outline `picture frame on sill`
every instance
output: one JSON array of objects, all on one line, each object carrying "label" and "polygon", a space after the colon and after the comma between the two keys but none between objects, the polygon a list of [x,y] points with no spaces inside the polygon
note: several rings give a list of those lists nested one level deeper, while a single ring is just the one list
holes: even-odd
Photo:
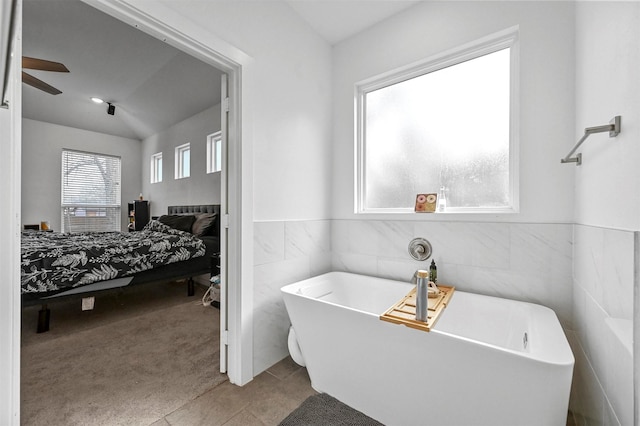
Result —
[{"label": "picture frame on sill", "polygon": [[437,193],[427,193],[423,194],[417,194],[416,198],[415,207],[415,213],[432,213],[436,211],[437,199]]}]

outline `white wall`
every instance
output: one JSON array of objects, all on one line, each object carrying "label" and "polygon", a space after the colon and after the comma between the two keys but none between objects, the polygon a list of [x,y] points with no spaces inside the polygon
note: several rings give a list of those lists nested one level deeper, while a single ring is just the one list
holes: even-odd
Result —
[{"label": "white wall", "polygon": [[582,147],[583,165],[571,167],[576,176],[575,202],[576,206],[576,222],[574,240],[574,322],[576,326],[573,345],[577,359],[572,407],[579,421],[591,424],[625,425],[634,423],[633,349],[634,251],[638,249],[634,231],[640,230],[640,191],[636,190],[640,177],[640,169],[637,165],[640,158],[640,102],[640,83],[636,72],[640,67],[640,2],[579,2],[576,7],[576,134],[580,135],[584,128],[606,124],[616,115],[622,115],[622,132],[613,139],[605,133],[590,136]]},{"label": "white wall", "polygon": [[637,164],[640,153],[640,126],[637,121],[640,116],[640,81],[636,72],[640,64],[640,51],[638,44],[640,33],[640,5],[636,2],[578,2],[576,8],[576,115],[575,134],[581,135],[585,127],[607,124],[616,115],[622,116],[622,131],[616,138],[611,138],[605,133],[590,136],[581,149],[583,156],[583,165],[573,169],[576,176],[576,223],[630,230],[640,230],[640,193],[629,182],[640,182],[640,168]]},{"label": "white wall", "polygon": [[[575,143],[574,122],[574,2],[455,2],[422,2],[334,47],[333,67],[334,89],[333,218],[354,218],[354,84],[359,81],[412,63],[516,25],[520,27],[520,81],[519,90],[520,104],[519,125],[520,155],[520,214],[500,215],[448,215],[445,220],[500,221],[511,221],[545,223],[571,223],[573,219],[572,196],[573,172],[558,162]],[[443,220],[439,215],[405,215],[400,219]],[[398,219],[395,215],[384,219]]]},{"label": "white wall", "polygon": [[20,343],[20,292],[18,284],[20,277],[19,271],[20,257],[19,221],[20,203],[20,170],[16,165],[20,161],[19,134],[14,133],[20,118],[14,119],[14,110],[0,108],[0,138],[3,142],[2,147],[4,153],[0,157],[0,197],[3,201],[3,208],[0,212],[0,219],[4,225],[0,229],[0,240],[4,243],[0,245],[0,382],[0,424],[19,424],[19,395],[20,365],[19,353]]},{"label": "white wall", "polygon": [[[167,205],[220,204],[220,172],[206,174],[206,150],[207,136],[220,130],[220,105],[218,104],[180,122],[166,130],[142,140],[142,176],[142,191],[144,199],[149,200],[152,216],[159,216],[167,213]],[[191,162],[190,177],[181,179],[174,179],[175,161],[175,147],[190,142],[191,154]],[[150,159],[152,155],[162,151],[163,157],[163,178],[162,182],[150,184]]]},{"label": "white wall", "polygon": [[[330,194],[329,175],[331,156],[330,135],[331,121],[331,48],[285,3],[253,1],[231,2],[174,1],[163,1],[179,15],[217,35],[252,58],[250,65],[243,67],[243,137],[252,139],[254,221],[276,220],[327,219],[330,213]],[[141,0],[139,6],[153,13],[153,5]],[[161,16],[164,21],[171,22],[171,17]]]},{"label": "white wall", "polygon": [[[119,156],[121,160],[122,205],[126,206],[127,202],[137,199],[141,188],[141,145],[140,141],[57,125],[24,118],[22,132],[22,224],[37,224],[48,219],[53,230],[61,231],[61,157],[62,149],[70,149]],[[122,230],[126,232],[128,221],[126,207],[122,212]]]},{"label": "white wall", "polygon": [[[574,144],[575,3],[570,2],[427,2],[421,3],[335,46],[333,67],[334,85],[333,221],[332,228],[332,268],[408,281],[420,264],[410,258],[406,248],[413,237],[424,237],[431,241],[441,281],[463,290],[544,304],[555,310],[565,328],[572,329],[572,308],[573,172],[559,161]],[[357,82],[415,62],[513,26],[519,26],[519,128],[520,214],[378,214],[356,215],[354,211],[354,86]]]}]

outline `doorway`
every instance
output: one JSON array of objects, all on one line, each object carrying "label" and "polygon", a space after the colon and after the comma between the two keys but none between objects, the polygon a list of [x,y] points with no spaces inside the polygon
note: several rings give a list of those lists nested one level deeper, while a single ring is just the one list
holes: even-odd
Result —
[{"label": "doorway", "polygon": [[[251,60],[241,51],[210,34],[206,45],[165,24],[129,5],[120,2],[116,3],[109,0],[82,0],[86,3],[220,70],[224,73],[222,88],[226,93],[222,109],[223,156],[225,163],[222,176],[221,235],[221,310],[221,328],[221,353],[224,353],[227,374],[231,383],[243,385],[249,382],[253,376],[251,362],[252,354],[245,330],[249,325],[244,306],[242,289],[243,253],[242,227],[245,226],[246,220],[243,215],[242,172],[241,105],[242,67]],[[233,286],[226,285],[233,282]]]},{"label": "doorway", "polygon": [[240,333],[240,326],[234,320],[237,316],[236,300],[239,292],[227,293],[224,282],[240,282],[241,258],[227,255],[229,253],[241,253],[240,229],[228,225],[241,223],[242,221],[233,219],[241,209],[241,198],[239,194],[241,179],[239,168],[233,166],[240,163],[240,105],[239,96],[241,84],[240,77],[241,65],[225,58],[194,40],[189,39],[167,27],[163,27],[150,17],[138,13],[128,6],[116,5],[109,2],[87,0],[85,2],[120,20],[169,44],[225,72],[228,94],[225,98],[222,121],[224,130],[223,149],[228,167],[224,167],[222,199],[221,206],[223,226],[221,248],[222,253],[221,260],[223,289],[222,298],[224,302],[221,317],[222,324],[229,318],[228,332],[221,326],[221,354],[225,354],[223,359],[229,361],[226,368],[222,362],[220,367],[226,370],[232,383],[242,384],[249,380],[240,372],[242,368],[239,364],[240,358],[234,355],[236,340],[227,338],[231,334]]}]

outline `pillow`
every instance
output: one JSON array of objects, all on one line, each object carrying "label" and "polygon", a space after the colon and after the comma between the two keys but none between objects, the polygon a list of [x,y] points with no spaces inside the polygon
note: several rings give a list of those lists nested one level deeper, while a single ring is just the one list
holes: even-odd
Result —
[{"label": "pillow", "polygon": [[195,215],[195,220],[193,223],[191,232],[197,237],[206,236],[217,236],[217,234],[215,226],[217,217],[216,213],[202,213]]},{"label": "pillow", "polygon": [[191,233],[192,226],[195,220],[195,216],[191,215],[163,215],[158,218],[158,221],[172,228],[182,231]]}]

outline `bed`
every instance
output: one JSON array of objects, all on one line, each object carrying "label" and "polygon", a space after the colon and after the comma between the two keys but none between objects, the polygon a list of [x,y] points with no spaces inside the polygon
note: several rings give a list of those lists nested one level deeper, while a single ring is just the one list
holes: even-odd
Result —
[{"label": "bed", "polygon": [[38,319],[37,333],[49,331],[50,310],[48,304],[59,300],[94,296],[102,292],[139,284],[187,279],[187,296],[193,296],[195,292],[193,277],[211,273],[216,266],[219,253],[220,205],[195,205],[191,206],[169,206],[167,214],[150,221],[143,231],[122,233],[118,232],[65,234],[48,232],[24,231],[22,235],[21,288],[23,305],[42,304]]}]

